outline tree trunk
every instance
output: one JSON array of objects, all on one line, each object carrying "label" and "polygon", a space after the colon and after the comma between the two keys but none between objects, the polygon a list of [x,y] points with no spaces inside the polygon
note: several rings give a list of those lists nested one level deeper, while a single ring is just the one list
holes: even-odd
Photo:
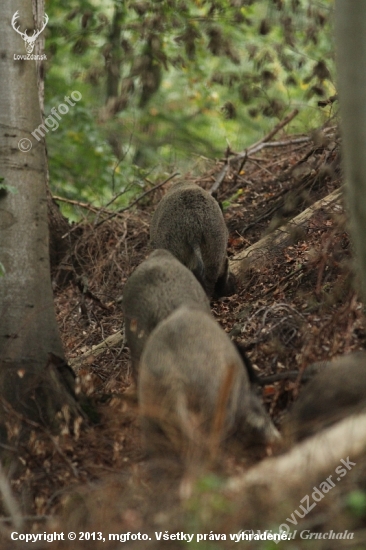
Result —
[{"label": "tree trunk", "polygon": [[[48,162],[46,162],[46,183],[48,210],[49,247],[51,270],[55,270],[61,261],[66,255],[70,248],[71,238],[63,238],[67,234],[70,228],[68,222],[53,199],[49,186],[49,181]],[[44,124],[44,61],[41,57],[36,60],[37,73],[38,93],[42,122]],[[44,0],[32,0],[33,15],[35,27],[41,29],[45,11],[44,6]],[[45,42],[44,33],[41,33],[35,43],[34,53],[39,56],[43,55]],[[46,159],[47,157],[47,147],[46,149]]]},{"label": "tree trunk", "polygon": [[119,5],[116,2],[114,9],[114,13],[109,36],[109,42],[111,49],[106,60],[107,79],[106,86],[106,97],[107,103],[110,98],[118,97],[120,84],[122,55],[121,46],[121,24],[124,18],[125,10],[123,4]]},{"label": "tree trunk", "polygon": [[[64,380],[64,374],[71,375],[63,360],[64,354],[61,339],[56,322],[50,276],[46,184],[47,169],[44,142],[35,140],[31,134],[41,123],[35,60],[16,60],[13,55],[26,55],[25,46],[21,36],[12,28],[11,23],[15,8],[11,0],[3,0],[0,30],[2,38],[2,54],[0,58],[0,80],[2,84],[2,92],[0,96],[0,111],[1,117],[0,144],[3,155],[3,169],[1,175],[7,188],[0,196],[0,261],[5,269],[5,275],[0,280],[0,398],[25,415],[49,425],[54,423],[56,413],[65,403],[76,413],[77,409],[73,399],[73,379]],[[17,4],[19,15],[16,25],[23,32],[28,29],[27,36],[32,36],[33,23],[32,4],[27,0],[20,0]]]},{"label": "tree trunk", "polygon": [[[44,118],[44,60],[40,57],[36,59],[37,78],[38,88],[38,92],[42,121]],[[42,29],[42,24],[45,12],[44,5],[44,0],[32,0],[32,4],[33,16],[35,28]],[[45,36],[42,32],[37,39],[35,43],[34,50],[34,54],[38,56],[42,56],[44,52],[45,46]]]},{"label": "tree trunk", "polygon": [[336,42],[336,52],[343,147],[343,151],[347,196],[350,215],[350,227],[357,259],[357,266],[361,275],[363,298],[366,299],[366,200],[366,103],[365,99],[366,81],[366,68],[365,64],[366,52],[366,0],[353,0],[351,4],[346,0],[336,0],[335,20]]}]

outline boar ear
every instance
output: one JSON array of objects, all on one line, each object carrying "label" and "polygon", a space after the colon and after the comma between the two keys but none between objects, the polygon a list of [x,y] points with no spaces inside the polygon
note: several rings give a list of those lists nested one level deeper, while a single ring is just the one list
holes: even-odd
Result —
[{"label": "boar ear", "polygon": [[235,346],[243,362],[249,378],[250,384],[254,385],[259,383],[259,379],[248,356],[247,355],[245,349],[245,345],[236,341],[232,341]]}]

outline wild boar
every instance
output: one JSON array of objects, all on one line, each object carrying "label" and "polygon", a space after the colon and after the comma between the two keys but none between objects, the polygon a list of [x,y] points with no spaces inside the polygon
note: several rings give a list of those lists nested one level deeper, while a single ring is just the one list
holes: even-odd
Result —
[{"label": "wild boar", "polygon": [[307,368],[318,372],[305,387],[290,411],[284,425],[284,432],[289,443],[302,440],[354,413],[366,408],[366,353],[362,351],[342,356],[329,361],[316,363]]},{"label": "wild boar", "polygon": [[209,297],[218,297],[234,293],[235,289],[234,276],[229,272],[227,252],[228,232],[221,209],[218,203],[209,193],[193,183],[178,183],[173,186],[160,201],[152,218],[150,229],[150,240],[152,248],[161,248],[169,250],[176,258],[192,271],[205,290]]},{"label": "wild boar", "polygon": [[184,461],[193,456],[198,459],[209,453],[212,442],[216,440],[218,447],[226,441],[234,441],[242,446],[266,445],[279,439],[278,433],[256,394],[252,391],[247,372],[237,351],[227,335],[214,319],[204,311],[182,306],[156,327],[149,337],[141,358],[138,391],[142,427],[147,453],[152,457],[171,455]]},{"label": "wild boar", "polygon": [[126,339],[131,352],[133,376],[137,379],[138,363],[147,338],[155,326],[181,305],[186,304],[198,307],[210,313],[210,304],[204,291],[192,273],[168,251],[159,249],[151,253],[147,259],[138,266],[126,283],[123,294],[123,308],[125,323]]}]

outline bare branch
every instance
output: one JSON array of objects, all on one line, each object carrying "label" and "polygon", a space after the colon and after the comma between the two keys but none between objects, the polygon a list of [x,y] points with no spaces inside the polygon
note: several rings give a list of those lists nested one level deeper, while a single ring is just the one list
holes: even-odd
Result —
[{"label": "bare branch", "polygon": [[131,203],[127,206],[110,215],[110,216],[103,220],[98,223],[95,227],[98,227],[105,222],[108,221],[118,215],[134,206],[136,204],[143,198],[152,192],[163,186],[166,183],[178,175],[179,175],[179,172],[177,172],[172,175],[167,178],[167,179],[151,188],[140,195]]},{"label": "bare branch", "polygon": [[268,143],[270,139],[294,118],[298,114],[298,110],[295,109],[272,129],[269,133],[242,152],[243,153],[236,154],[230,158],[224,160],[225,164],[216,179],[209,192],[212,193],[216,191],[223,181],[231,165],[238,160],[242,160],[239,170],[240,173],[249,155],[253,154],[266,147],[274,147],[285,146],[291,143],[301,143],[305,141],[310,141],[310,138],[306,137],[301,137],[294,140],[284,140],[286,141]]}]

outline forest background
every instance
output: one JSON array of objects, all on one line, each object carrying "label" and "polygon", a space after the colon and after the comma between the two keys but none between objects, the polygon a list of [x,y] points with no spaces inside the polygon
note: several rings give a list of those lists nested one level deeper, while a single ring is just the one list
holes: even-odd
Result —
[{"label": "forest background", "polygon": [[83,96],[60,121],[58,127],[47,128],[47,142],[52,193],[65,199],[60,202],[63,213],[74,221],[87,212],[77,207],[73,201],[119,209],[142,191],[178,169],[182,175],[188,170],[193,174],[203,172],[206,158],[222,157],[225,150],[237,153],[261,137],[296,107],[301,112],[287,127],[288,133],[308,132],[317,128],[333,114],[332,105],[320,108],[318,104],[335,93],[334,48],[332,34],[333,0],[237,0],[211,1],[197,0],[131,1],[127,2],[104,0],[97,2],[68,0],[61,3],[45,2],[49,21],[46,28],[45,97],[45,118],[75,90]]},{"label": "forest background", "polygon": [[[273,499],[264,499],[265,511],[244,500],[253,493],[237,483],[235,491],[217,496],[221,481],[213,476],[193,490],[189,502],[161,502],[169,512],[160,526],[155,502],[145,493],[137,411],[128,394],[130,356],[123,343],[121,298],[127,277],[146,256],[150,215],[164,191],[161,186],[178,171],[189,180],[210,186],[224,163],[226,177],[221,179],[220,196],[230,208],[224,213],[231,235],[229,251],[233,266],[258,243],[267,253],[255,267],[253,260],[238,294],[214,304],[213,315],[229,335],[246,339],[252,361],[264,375],[298,366],[301,370],[314,361],[365,348],[366,334],[362,305],[351,281],[351,249],[339,200],[341,177],[337,123],[321,126],[335,116],[333,2],[307,0],[161,1],[156,2],[66,1],[61,6],[47,1],[45,84],[45,125],[55,110],[71,96],[74,103],[55,125],[46,125],[51,191],[66,215],[73,221],[96,215],[99,221],[59,229],[68,251],[51,263],[54,294],[47,292],[49,269],[35,245],[33,255],[25,254],[31,229],[38,230],[39,203],[46,220],[43,161],[36,146],[28,156],[16,147],[22,127],[17,120],[10,120],[14,133],[3,132],[7,149],[21,164],[11,163],[2,204],[17,213],[17,223],[5,228],[14,239],[3,239],[7,262],[3,287],[4,312],[17,313],[13,329],[11,315],[2,315],[4,351],[14,350],[21,358],[2,371],[5,382],[9,370],[17,382],[3,387],[24,388],[24,396],[33,398],[33,389],[41,381],[37,404],[47,402],[47,420],[55,420],[67,393],[72,412],[76,406],[65,374],[72,374],[56,348],[47,360],[46,371],[59,383],[54,392],[44,390],[42,357],[30,366],[31,384],[18,363],[23,360],[22,349],[50,350],[55,322],[49,314],[53,298],[67,361],[77,374],[82,391],[91,398],[99,413],[97,425],[81,426],[78,416],[71,430],[62,424],[62,437],[56,440],[27,410],[12,416],[10,443],[23,466],[11,480],[12,491],[22,505],[17,517],[6,518],[14,525],[33,518],[43,523],[58,514],[63,530],[74,528],[82,515],[91,530],[106,529],[108,515],[108,531],[141,529],[141,525],[155,529],[185,525],[199,526],[199,530],[239,531],[239,525],[278,525],[298,504],[300,498],[327,476],[340,456],[356,455],[358,467],[334,499],[325,501],[332,513],[324,514],[326,525],[340,527],[353,497],[349,529],[358,529],[363,544],[366,510],[364,487],[365,471],[352,444],[363,445],[359,422],[356,439],[336,436],[341,446],[323,442],[323,433],[318,439],[321,457],[327,449],[327,461],[317,466],[313,459],[302,466],[289,454],[285,481],[275,470],[265,471],[265,478],[274,482]],[[36,87],[27,86],[11,70],[2,114],[35,115],[26,122],[28,132],[35,128]],[[266,388],[262,398],[278,426],[298,391],[297,381]],[[275,130],[280,141],[269,142],[265,152],[235,166],[214,160],[240,152]],[[131,482],[92,488],[80,498],[66,497],[71,487],[101,480],[105,474],[131,472]],[[290,230],[291,244],[271,246],[258,239],[278,226],[284,238],[283,224],[290,217],[290,226],[302,225],[301,234]],[[140,207],[110,221],[110,209],[120,210],[157,184],[159,191],[140,201]],[[19,216],[17,208],[23,204],[23,172],[39,178],[26,180],[32,200],[38,188],[41,200],[30,202]],[[9,24],[15,10],[8,0],[7,37],[23,45]],[[27,446],[19,435],[21,422],[32,430]],[[237,475],[241,465],[229,461],[227,476]],[[44,222],[42,234],[32,234],[32,243],[46,242]],[[27,93],[22,96],[14,92],[20,81]],[[32,269],[17,269],[27,257]],[[8,182],[18,185],[22,193],[14,193]],[[288,463],[300,477],[288,476]],[[16,396],[7,397],[10,403],[24,402]],[[289,478],[296,482],[297,493],[293,493]],[[33,155],[39,172],[29,165]],[[332,215],[326,212],[325,204],[332,205]],[[69,511],[60,517],[60,505]],[[14,281],[9,293],[4,284]],[[306,134],[296,142],[297,132]],[[343,424],[346,435],[353,431]]]}]

